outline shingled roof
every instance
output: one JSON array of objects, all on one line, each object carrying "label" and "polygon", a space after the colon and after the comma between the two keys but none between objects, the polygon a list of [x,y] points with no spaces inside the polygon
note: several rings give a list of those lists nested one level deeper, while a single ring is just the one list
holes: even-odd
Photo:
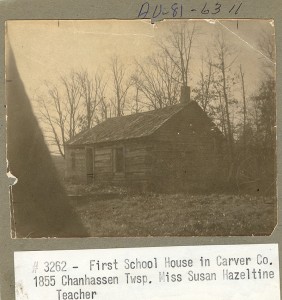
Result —
[{"label": "shingled roof", "polygon": [[82,132],[78,134],[66,144],[70,145],[78,145],[83,144],[83,145],[99,143],[137,138],[148,136],[152,134],[174,115],[182,110],[186,106],[196,102],[192,101],[187,105],[179,104],[174,105],[160,109],[125,116],[110,118],[103,122],[88,130]]}]

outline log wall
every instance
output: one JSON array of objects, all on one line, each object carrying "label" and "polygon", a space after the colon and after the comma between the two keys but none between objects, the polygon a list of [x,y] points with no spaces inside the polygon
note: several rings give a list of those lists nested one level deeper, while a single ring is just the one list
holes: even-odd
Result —
[{"label": "log wall", "polygon": [[[151,171],[151,150],[152,146],[147,142],[141,141],[128,141],[124,142],[120,142],[96,145],[92,145],[93,149],[94,172],[93,183],[106,183],[118,185],[128,185],[130,186],[145,185],[150,181]],[[77,182],[87,182],[86,173],[86,163],[85,148],[78,149],[70,147],[66,149],[66,174],[65,178]],[[115,172],[114,161],[114,154],[115,148],[120,148],[121,146],[124,150],[124,168],[125,172],[119,173]],[[75,153],[75,157],[76,161],[74,170],[72,167],[72,153]]]},{"label": "log wall", "polygon": [[[166,186],[170,189],[175,189],[184,188],[188,183],[193,183],[199,186],[206,183],[211,182],[221,174],[220,163],[222,156],[220,144],[223,140],[211,131],[211,124],[209,120],[203,112],[198,110],[197,106],[189,106],[189,109],[184,109],[178,113],[164,124],[150,137],[123,141],[92,145],[93,149],[94,172],[93,182],[117,185],[123,185],[136,186],[140,185],[155,188]],[[67,168],[66,172],[68,177],[81,182],[86,181],[85,147],[78,149],[69,149],[66,152]],[[115,148],[123,147],[124,159],[124,172],[117,173],[115,169]],[[76,170],[71,169],[71,151],[75,151],[76,161]]]},{"label": "log wall", "polygon": [[[83,147],[81,148],[66,148],[65,151],[65,167],[66,165],[65,174],[65,179],[69,181],[72,181],[78,183],[85,183],[87,179],[86,176],[85,154],[85,148]],[[72,156],[73,154],[75,157],[75,165],[73,169]]]},{"label": "log wall", "polygon": [[170,190],[175,190],[184,189],[191,184],[199,187],[203,186],[212,185],[214,180],[223,173],[220,167],[220,162],[222,159],[223,154],[221,151],[222,138],[213,134],[208,118],[203,114],[194,110],[189,106],[189,110],[184,110],[173,117],[157,130],[151,138],[154,142],[154,147],[152,153],[154,161],[152,179],[156,187],[166,187]]}]

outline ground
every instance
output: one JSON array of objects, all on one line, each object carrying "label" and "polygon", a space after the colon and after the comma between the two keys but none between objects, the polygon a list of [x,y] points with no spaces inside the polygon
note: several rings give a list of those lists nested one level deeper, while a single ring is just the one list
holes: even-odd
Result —
[{"label": "ground", "polygon": [[89,230],[90,236],[106,236],[110,237],[133,236],[201,236],[232,235],[267,235],[272,232],[276,224],[276,201],[274,197],[266,197],[250,195],[235,195],[219,194],[203,195],[197,194],[193,195],[181,193],[177,194],[155,194],[151,193],[137,194],[130,193],[122,189],[94,189],[90,187],[68,186],[69,200],[85,226]]}]

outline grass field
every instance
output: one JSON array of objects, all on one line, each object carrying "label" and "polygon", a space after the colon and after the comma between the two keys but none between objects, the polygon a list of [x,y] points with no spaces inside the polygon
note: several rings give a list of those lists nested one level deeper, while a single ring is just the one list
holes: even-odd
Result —
[{"label": "grass field", "polygon": [[247,195],[246,196],[217,194],[205,195],[171,194],[136,194],[96,192],[91,194],[79,196],[75,195],[69,197],[71,203],[85,226],[89,231],[91,236],[107,236],[111,237],[120,236],[203,236],[232,235],[267,235],[272,232],[276,224],[276,199],[269,197],[267,198]]}]

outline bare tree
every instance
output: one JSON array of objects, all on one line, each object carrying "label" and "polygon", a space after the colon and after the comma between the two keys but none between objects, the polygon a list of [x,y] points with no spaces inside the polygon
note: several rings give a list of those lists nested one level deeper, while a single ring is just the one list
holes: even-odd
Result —
[{"label": "bare tree", "polygon": [[218,96],[219,102],[219,108],[218,106],[219,114],[219,118],[221,126],[222,131],[224,134],[224,136],[227,136],[226,124],[225,109],[223,102],[222,97],[221,91],[217,89]]},{"label": "bare tree", "polygon": [[97,93],[97,102],[101,109],[99,110],[101,111],[96,114],[95,113],[96,122],[99,123],[102,121],[106,120],[108,117],[108,105],[106,102],[106,97],[105,92],[107,84],[101,75],[96,74],[95,79],[95,85]]},{"label": "bare tree", "polygon": [[265,75],[269,76],[274,77],[274,75],[276,63],[275,64],[276,54],[275,43],[274,32],[273,27],[271,31],[262,30],[261,33],[260,37],[257,43],[259,49],[262,55],[262,61],[263,71]]},{"label": "bare tree", "polygon": [[217,89],[220,93],[220,97],[222,97],[224,102],[225,114],[227,134],[227,138],[229,154],[229,160],[230,166],[234,163],[234,139],[231,118],[230,106],[232,101],[231,91],[231,87],[234,83],[234,78],[230,75],[232,66],[237,58],[234,54],[234,52],[230,45],[227,44],[224,38],[223,34],[216,36],[216,41],[213,47],[213,55],[214,59],[212,65],[217,69],[218,73],[218,77],[216,81]]},{"label": "bare tree", "polygon": [[60,154],[60,155],[64,157],[64,146],[67,138],[66,127],[66,123],[67,115],[65,107],[66,107],[65,102],[61,98],[59,94],[58,89],[55,85],[51,87],[46,83],[47,93],[47,97],[43,96],[39,97],[40,109],[40,120],[48,126],[47,134],[51,133],[46,137],[50,143],[56,145]]},{"label": "bare tree", "polygon": [[269,30],[262,30],[260,37],[257,42],[258,48],[262,55],[260,60],[263,77],[262,77],[257,89],[250,98],[252,106],[250,112],[255,132],[255,144],[256,148],[260,147],[267,148],[275,145],[275,130],[276,116],[275,112],[276,106],[276,92],[275,69],[276,65],[275,61],[276,57],[274,34],[274,29],[270,28]]},{"label": "bare tree", "polygon": [[185,24],[175,25],[170,31],[169,35],[163,40],[159,44],[159,46],[175,66],[179,72],[180,78],[180,82],[182,86],[188,86],[189,75],[189,71],[191,58],[191,54],[192,46],[194,41],[196,30],[195,24],[191,25],[186,23]]},{"label": "bare tree", "polygon": [[102,103],[100,102],[105,102],[105,93],[106,83],[102,75],[97,71],[94,77],[94,79],[89,75],[88,71],[84,70],[76,73],[77,78],[80,88],[80,94],[85,108],[84,113],[81,117],[81,127],[85,129],[89,129],[94,126],[95,123],[99,123],[101,121],[101,116],[103,120],[104,118],[103,113],[100,117],[100,113],[98,111],[98,106]]},{"label": "bare tree", "polygon": [[61,79],[62,85],[64,89],[64,97],[66,98],[67,106],[66,104],[66,109],[68,117],[67,119],[68,129],[67,127],[68,134],[68,138],[70,139],[74,137],[77,132],[77,130],[79,127],[79,121],[78,121],[80,117],[79,106],[81,99],[81,90],[79,81],[77,80],[77,76],[75,72],[72,71],[69,75],[70,76],[62,76]]},{"label": "bare tree", "polygon": [[86,70],[81,71],[76,73],[77,79],[79,86],[79,90],[83,103],[85,107],[85,117],[83,114],[81,122],[85,119],[86,124],[81,126],[88,128],[86,129],[92,128],[93,124],[94,114],[97,104],[97,96],[96,98],[97,91],[94,87],[93,79],[90,76],[87,70]]},{"label": "bare tree", "polygon": [[106,120],[110,117],[111,117],[111,103],[107,102],[105,97],[103,97],[102,99],[101,97],[100,106],[99,104],[100,109],[100,113],[96,116],[96,122],[99,123]]},{"label": "bare tree", "polygon": [[113,56],[111,60],[111,69],[113,80],[114,99],[113,99],[112,103],[115,109],[115,112],[116,116],[121,116],[125,113],[124,112],[128,91],[132,83],[131,84],[130,77],[128,80],[127,75],[127,70],[125,66],[117,56]]},{"label": "bare tree", "polygon": [[71,72],[68,76],[62,76],[59,81],[60,85],[54,85],[45,83],[46,94],[39,96],[38,100],[40,105],[40,120],[49,127],[46,131],[48,135],[47,138],[52,144],[56,145],[61,156],[65,157],[65,143],[76,135],[79,129],[79,120],[82,112],[79,105],[81,100],[80,87],[75,72]]},{"label": "bare tree", "polygon": [[135,92],[132,98],[131,113],[139,113],[141,111],[141,107],[140,92],[140,88],[138,84],[134,84],[135,90]]},{"label": "bare tree", "polygon": [[243,147],[244,153],[246,150],[246,129],[247,115],[246,100],[245,83],[244,77],[245,75],[242,69],[242,65],[240,63],[240,71],[241,85],[242,89],[243,107]]},{"label": "bare tree", "polygon": [[151,109],[156,109],[172,105],[177,103],[178,99],[179,90],[178,85],[178,74],[176,71],[176,67],[167,56],[163,53],[159,53],[158,55],[154,54],[148,57],[145,62],[141,63],[137,63],[138,69],[132,77],[132,80],[137,89],[143,94],[148,101],[143,103]]},{"label": "bare tree", "polygon": [[[211,115],[213,114],[212,110],[212,102],[216,96],[215,97],[215,92],[213,88],[214,82],[214,72],[211,58],[210,57],[208,53],[207,55],[208,59],[206,63],[205,62],[204,56],[202,56],[201,60],[200,79],[197,84],[196,88],[194,89],[193,90],[195,94],[195,99],[200,105],[204,111]],[[204,71],[207,69],[207,72]],[[205,67],[206,64],[206,68]]]}]

